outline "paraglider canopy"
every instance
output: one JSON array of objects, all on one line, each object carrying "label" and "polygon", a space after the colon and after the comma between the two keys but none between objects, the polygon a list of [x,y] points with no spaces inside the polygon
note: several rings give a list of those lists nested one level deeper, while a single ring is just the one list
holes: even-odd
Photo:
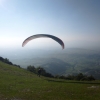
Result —
[{"label": "paraglider canopy", "polygon": [[59,38],[55,36],[47,34],[35,34],[37,35],[33,35],[25,39],[23,43],[22,42],[22,47],[24,47],[29,41],[34,39],[43,37],[50,38],[54,40],[59,43],[62,47],[62,49],[64,49],[64,45],[63,41]]}]

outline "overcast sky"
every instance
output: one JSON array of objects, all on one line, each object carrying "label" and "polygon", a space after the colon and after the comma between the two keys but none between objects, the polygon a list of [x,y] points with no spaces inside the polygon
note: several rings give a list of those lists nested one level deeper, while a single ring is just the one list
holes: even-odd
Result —
[{"label": "overcast sky", "polygon": [[[28,37],[32,35],[39,34],[49,34],[54,35],[60,38],[64,41],[65,44],[65,48],[73,47],[77,47],[81,48],[82,47],[86,47],[90,48],[95,47],[99,48],[100,46],[100,0],[0,0],[0,48],[22,48],[22,42]],[[49,48],[53,48],[55,47],[61,49],[61,46],[53,40],[43,38],[45,39],[39,39],[32,41],[31,41],[23,48],[42,48],[46,47]]]}]

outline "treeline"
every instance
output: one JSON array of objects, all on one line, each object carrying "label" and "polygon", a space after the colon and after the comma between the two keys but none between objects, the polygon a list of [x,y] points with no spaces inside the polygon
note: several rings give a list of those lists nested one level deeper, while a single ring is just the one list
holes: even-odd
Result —
[{"label": "treeline", "polygon": [[61,75],[60,77],[60,75],[56,75],[54,76],[51,74],[47,72],[46,71],[46,70],[41,67],[39,67],[35,68],[35,67],[30,65],[30,66],[27,67],[27,70],[36,74],[38,74],[38,70],[41,69],[41,75],[47,77],[56,78],[60,79],[71,80],[84,81],[92,81],[96,79],[92,76],[93,75],[88,76],[81,73],[80,73],[77,75],[71,75],[65,76]]},{"label": "treeline", "polygon": [[41,67],[34,68],[36,67],[30,65],[28,67],[27,65],[27,70],[34,73],[38,75],[38,70],[41,69],[41,71],[40,75],[47,77],[49,77],[53,78],[54,76],[51,74],[47,72],[46,71],[46,70]]},{"label": "treeline", "polygon": [[55,78],[63,79],[70,80],[85,81],[92,81],[96,79],[92,76],[93,75],[88,76],[81,73],[77,74],[79,75],[71,75],[65,76],[61,75],[63,76],[56,75]]},{"label": "treeline", "polygon": [[10,60],[9,62],[9,59],[1,57],[0,56],[0,61],[1,61],[10,65],[12,65],[20,68],[20,65],[13,64]]}]

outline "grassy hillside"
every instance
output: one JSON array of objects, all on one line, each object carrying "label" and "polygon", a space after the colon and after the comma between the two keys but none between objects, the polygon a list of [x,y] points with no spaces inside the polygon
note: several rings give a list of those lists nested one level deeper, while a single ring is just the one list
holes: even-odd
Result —
[{"label": "grassy hillside", "polygon": [[38,76],[23,69],[10,65],[6,64],[2,62],[0,62],[0,100],[100,100],[100,81],[88,82],[70,81],[55,79],[48,78],[44,77],[38,77]]}]

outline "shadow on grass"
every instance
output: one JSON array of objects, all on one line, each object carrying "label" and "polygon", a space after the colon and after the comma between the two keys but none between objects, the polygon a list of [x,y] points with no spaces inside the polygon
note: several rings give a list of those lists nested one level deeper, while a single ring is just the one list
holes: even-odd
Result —
[{"label": "shadow on grass", "polygon": [[66,83],[72,83],[76,84],[74,83],[81,84],[99,84],[100,86],[100,82],[92,81],[76,81],[72,80],[74,81],[66,80],[61,80],[57,79],[59,80],[55,79],[44,79],[47,80],[49,82],[53,82]]}]

